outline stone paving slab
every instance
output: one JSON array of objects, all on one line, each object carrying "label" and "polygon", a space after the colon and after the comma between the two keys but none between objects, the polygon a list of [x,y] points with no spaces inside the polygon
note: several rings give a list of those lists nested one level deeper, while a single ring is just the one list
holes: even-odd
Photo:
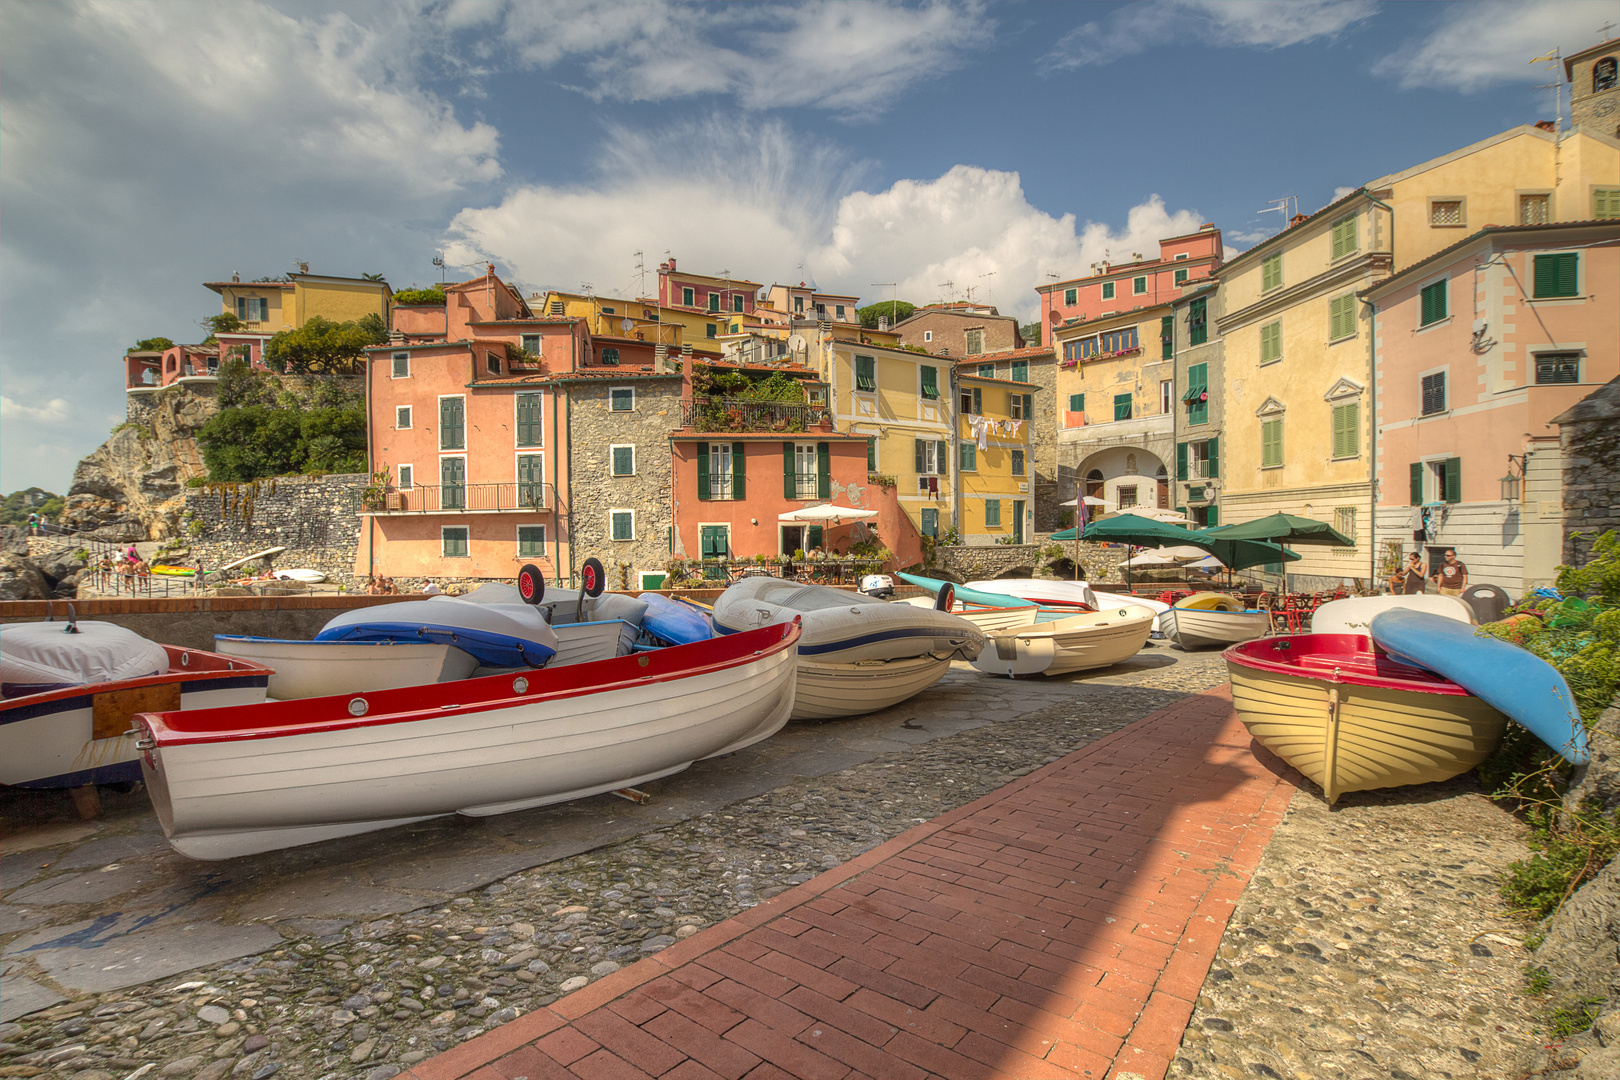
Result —
[{"label": "stone paving slab", "polygon": [[1225,691],[1191,696],[987,795],[906,832],[837,868],[454,1049],[412,1066],[414,1080],[503,1080],[565,1076],[810,1078],[907,1077],[1164,1077],[1234,907],[1294,789],[1256,759]]}]

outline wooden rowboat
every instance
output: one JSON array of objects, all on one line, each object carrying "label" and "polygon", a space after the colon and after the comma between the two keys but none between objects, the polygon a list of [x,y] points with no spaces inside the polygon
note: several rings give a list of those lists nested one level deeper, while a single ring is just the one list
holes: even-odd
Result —
[{"label": "wooden rowboat", "polygon": [[883,709],[907,700],[938,682],[950,670],[950,656],[925,655],[906,659],[845,664],[823,664],[800,658],[798,666],[798,679],[792,719],[827,719],[865,714]]},{"label": "wooden rowboat", "polygon": [[1154,619],[1152,611],[1131,607],[1088,613],[1057,621],[995,631],[986,635],[986,646],[973,662],[975,667],[989,674],[1012,676],[1034,674],[1054,675],[1109,666],[1134,656],[1147,642]]},{"label": "wooden rowboat", "polygon": [[141,765],[161,826],[175,850],[197,859],[223,859],[372,831],[448,814],[487,816],[584,797],[678,773],[697,760],[735,751],[772,735],[785,724],[793,707],[799,625],[796,621],[708,641],[587,664],[357,695],[188,712],[139,714]]},{"label": "wooden rowboat", "polygon": [[1265,611],[1245,608],[1243,603],[1225,594],[1213,593],[1196,593],[1179,601],[1159,618],[1166,636],[1185,649],[1224,647],[1264,636],[1270,628],[1270,613]]},{"label": "wooden rowboat", "polygon": [[1313,634],[1251,641],[1225,651],[1236,712],[1255,740],[1319,785],[1329,805],[1348,792],[1447,780],[1477,766],[1496,746],[1507,724],[1504,715],[1460,686],[1433,673],[1395,661],[1365,636],[1348,634]]}]

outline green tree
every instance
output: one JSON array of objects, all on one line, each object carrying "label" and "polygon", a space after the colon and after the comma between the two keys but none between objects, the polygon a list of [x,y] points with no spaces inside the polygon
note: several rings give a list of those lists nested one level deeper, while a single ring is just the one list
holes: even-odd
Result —
[{"label": "green tree", "polygon": [[380,316],[367,316],[377,322],[362,326],[360,322],[336,322],[317,316],[309,318],[301,327],[279,332],[271,338],[265,349],[266,360],[275,370],[303,375],[315,373],[348,373],[363,356],[364,347],[386,341],[386,331],[380,328]]},{"label": "green tree", "polygon": [[245,323],[233,313],[225,312],[204,319],[200,324],[212,334],[241,332],[245,327]]},{"label": "green tree", "polygon": [[1040,345],[1042,340],[1042,324],[1038,321],[1020,326],[1020,333],[1024,340],[1026,347],[1032,347]]},{"label": "green tree", "polygon": [[915,305],[902,301],[881,301],[857,309],[856,313],[863,328],[877,329],[879,316],[889,317],[891,326],[911,316],[915,309]]},{"label": "green tree", "polygon": [[376,313],[370,313],[355,321],[355,325],[369,336],[369,344],[378,345],[386,343],[388,339],[388,328],[381,316]]},{"label": "green tree", "polygon": [[265,373],[253,371],[243,359],[234,356],[225,359],[220,366],[216,392],[217,399],[221,409],[226,410],[252,405],[270,405],[276,401],[277,381]]},{"label": "green tree", "polygon": [[198,432],[198,444],[212,481],[241,482],[298,471],[303,459],[304,449],[301,433],[301,417],[298,411],[255,404],[222,410]]},{"label": "green tree", "polygon": [[362,280],[374,282],[381,282],[385,280],[383,273],[362,273]]},{"label": "green tree", "polygon": [[175,343],[169,338],[161,336],[138,340],[127,352],[151,351],[160,352],[174,347]]},{"label": "green tree", "polygon": [[319,408],[305,411],[301,418],[301,433],[304,456],[302,467],[304,472],[360,472],[365,470],[366,417],[363,407]]}]

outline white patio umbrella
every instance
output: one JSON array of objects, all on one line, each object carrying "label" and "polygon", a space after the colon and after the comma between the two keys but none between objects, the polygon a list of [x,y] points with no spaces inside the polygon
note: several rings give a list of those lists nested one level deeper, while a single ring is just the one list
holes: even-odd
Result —
[{"label": "white patio umbrella", "polygon": [[[1100,497],[1087,495],[1082,498],[1086,506],[1103,507],[1112,507],[1114,504]],[[1064,507],[1075,507],[1080,500],[1069,500],[1059,504]]]},{"label": "white patio umbrella", "polygon": [[1171,567],[1179,565],[1178,560],[1172,557],[1167,556],[1156,550],[1150,550],[1137,553],[1123,562],[1133,569]]},{"label": "white patio umbrella", "polygon": [[1209,557],[1209,553],[1199,548],[1189,545],[1179,545],[1155,549],[1158,554],[1183,562],[1196,562]]},{"label": "white patio umbrella", "polygon": [[802,522],[822,524],[830,523],[837,524],[844,520],[852,521],[869,519],[878,516],[878,511],[836,506],[829,503],[802,508],[779,515],[779,522]]}]

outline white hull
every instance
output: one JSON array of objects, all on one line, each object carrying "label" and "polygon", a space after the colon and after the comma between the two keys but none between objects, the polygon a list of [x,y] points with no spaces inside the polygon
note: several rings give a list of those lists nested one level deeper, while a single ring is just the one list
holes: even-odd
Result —
[{"label": "white hull", "polygon": [[1354,597],[1325,603],[1313,613],[1309,632],[1319,634],[1344,634],[1369,635],[1372,618],[1383,612],[1398,609],[1418,611],[1441,616],[1470,624],[1474,622],[1473,609],[1459,598],[1435,594]]},{"label": "white hull", "polygon": [[950,659],[926,656],[904,660],[857,664],[821,664],[800,659],[798,666],[798,679],[792,719],[825,719],[866,714],[886,708],[911,698],[939,681],[949,671]]},{"label": "white hull", "polygon": [[558,642],[557,652],[547,665],[548,669],[604,659],[630,654],[637,634],[636,627],[621,619],[581,623],[567,623],[554,627]]},{"label": "white hull", "polygon": [[[792,642],[722,666],[698,666],[661,678],[630,677],[600,689],[547,690],[566,683],[569,671],[478,679],[421,692],[427,700],[399,693],[375,705],[382,722],[342,727],[343,701],[319,703],[318,724],[287,735],[254,725],[279,720],[286,712],[237,710],[227,737],[170,733],[142,758],[143,771],[163,829],[176,850],[193,858],[221,860],[453,813],[484,816],[576,799],[678,772],[697,760],[739,749],[779,731],[791,713],[797,674]],[[434,700],[454,702],[459,689],[475,704],[432,706]]]},{"label": "white hull", "polygon": [[954,615],[925,608],[896,604],[859,594],[823,586],[803,585],[772,578],[748,578],[729,587],[715,602],[713,618],[717,633],[726,635],[802,619],[803,632],[799,646],[800,655],[817,663],[844,664],[950,654],[970,660],[982,646],[983,636],[975,626]]},{"label": "white hull", "polygon": [[1106,667],[1134,656],[1146,643],[1154,620],[1149,612],[1135,608],[1113,608],[1053,622],[993,632],[987,636],[987,644],[973,665],[987,674],[1011,676],[1041,674],[1050,676],[1088,669]]},{"label": "white hull", "polygon": [[1122,606],[1137,607],[1153,612],[1155,616],[1151,632],[1160,634],[1164,633],[1164,613],[1170,610],[1170,605],[1160,601],[1123,594],[1100,592],[1094,594],[1100,610]]},{"label": "white hull", "polygon": [[478,663],[474,657],[447,644],[392,642],[333,642],[247,639],[220,635],[214,642],[217,652],[250,660],[275,669],[269,680],[268,696],[279,701],[368,692],[463,679],[471,675]]},{"label": "white hull", "polygon": [[[952,609],[951,613],[972,623],[985,633],[1003,628],[1028,625],[1034,622],[1038,610],[1037,606],[993,608],[974,606],[965,607],[958,602]],[[928,608],[934,607],[934,600],[924,597],[913,597],[893,602]]]},{"label": "white hull", "polygon": [[1176,607],[1162,615],[1160,619],[1165,635],[1184,649],[1224,647],[1261,637],[1269,631],[1270,613],[1263,611],[1224,611]]}]

